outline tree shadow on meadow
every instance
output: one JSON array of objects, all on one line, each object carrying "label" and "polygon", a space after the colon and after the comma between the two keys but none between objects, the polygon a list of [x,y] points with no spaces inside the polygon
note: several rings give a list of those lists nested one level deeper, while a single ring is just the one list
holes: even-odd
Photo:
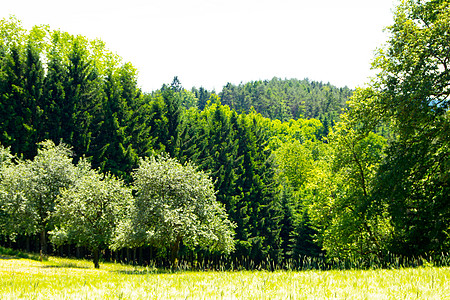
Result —
[{"label": "tree shadow on meadow", "polygon": [[11,249],[2,247],[0,245],[0,259],[4,260],[9,259],[29,259],[37,261],[41,260],[41,256],[39,254],[33,253],[27,253],[16,250]]},{"label": "tree shadow on meadow", "polygon": [[44,265],[40,266],[40,268],[48,269],[46,268],[66,268],[83,269],[91,269],[87,266],[82,266],[78,265],[75,263],[62,263],[58,264]]},{"label": "tree shadow on meadow", "polygon": [[173,271],[169,269],[165,269],[157,268],[153,269],[152,267],[152,269],[132,270],[111,270],[110,272],[123,275],[150,275],[169,274],[176,274],[183,273],[185,272],[181,270]]}]

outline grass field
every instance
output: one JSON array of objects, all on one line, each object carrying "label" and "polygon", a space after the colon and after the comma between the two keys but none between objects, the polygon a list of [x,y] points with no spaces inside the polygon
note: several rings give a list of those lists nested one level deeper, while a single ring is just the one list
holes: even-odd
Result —
[{"label": "grass field", "polygon": [[51,257],[42,262],[25,258],[3,257],[0,261],[0,299],[450,299],[450,268],[425,267],[397,269],[330,271],[283,271],[269,272],[265,271],[199,272],[182,271],[173,273],[147,268],[108,263],[101,264],[101,269],[94,269],[91,261],[66,259]]}]

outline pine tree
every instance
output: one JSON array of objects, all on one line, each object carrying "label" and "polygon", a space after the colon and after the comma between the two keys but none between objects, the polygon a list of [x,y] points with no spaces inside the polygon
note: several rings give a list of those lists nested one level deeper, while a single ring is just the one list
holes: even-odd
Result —
[{"label": "pine tree", "polygon": [[168,120],[166,116],[166,106],[163,98],[160,92],[152,96],[148,95],[146,97],[149,104],[149,113],[148,128],[150,128],[149,136],[149,140],[151,140],[153,150],[159,153],[166,151],[168,140]]},{"label": "pine tree", "polygon": [[66,98],[65,107],[61,110],[64,112],[63,135],[64,141],[72,145],[75,153],[79,156],[88,153],[91,141],[92,129],[92,122],[99,112],[101,95],[101,86],[98,73],[89,57],[88,51],[81,37],[77,37],[73,42],[71,51],[69,55],[68,76],[68,80],[65,87]]},{"label": "pine tree", "polygon": [[200,110],[202,110],[206,107],[208,99],[209,100],[211,95],[212,94],[202,87],[200,87],[199,90],[197,90],[193,88],[192,91],[195,95],[198,100],[197,104],[197,108]]},{"label": "pine tree", "polygon": [[70,133],[66,131],[67,129],[67,122],[71,122],[71,113],[69,116],[65,110],[67,107],[65,87],[68,85],[68,79],[67,66],[63,64],[63,58],[59,50],[59,37],[58,33],[53,35],[52,47],[48,55],[47,74],[44,81],[43,96],[39,106],[43,110],[42,123],[42,133],[43,139],[50,139],[57,143],[61,139],[68,141],[70,141]]},{"label": "pine tree", "polygon": [[137,71],[131,64],[127,63],[118,69],[118,79],[122,88],[121,96],[127,108],[127,112],[124,112],[123,120],[126,120],[126,125],[127,144],[132,146],[137,157],[149,156],[152,150],[153,142],[150,136],[151,126],[149,125],[151,117],[150,107],[151,97],[142,93],[137,83]]},{"label": "pine tree", "polygon": [[217,199],[225,205],[228,211],[232,211],[234,206],[233,200],[235,193],[235,182],[236,178],[234,169],[237,158],[237,143],[235,139],[235,134],[232,129],[230,121],[231,117],[236,112],[231,112],[230,109],[217,103],[206,108],[202,114],[206,120],[204,123],[206,126],[204,131],[206,134],[200,139],[199,143],[204,143],[199,159],[201,167],[205,170],[209,170],[215,181],[215,187],[218,192]]},{"label": "pine tree", "polygon": [[122,88],[113,68],[111,66],[107,71],[107,76],[104,83],[103,93],[104,97],[101,112],[98,119],[94,120],[95,133],[92,137],[91,153],[93,154],[93,168],[99,167],[103,172],[111,172],[112,174],[127,178],[134,167],[137,166],[137,158],[131,144],[127,144],[126,133],[126,129],[128,118],[128,108],[122,96]]},{"label": "pine tree", "polygon": [[42,101],[43,95],[43,89],[45,77],[44,74],[44,69],[41,62],[39,51],[29,41],[26,51],[26,64],[24,77],[25,81],[26,96],[28,100],[29,109],[28,112],[29,114],[27,123],[33,128],[33,135],[29,137],[28,145],[30,145],[28,153],[24,153],[26,156],[31,157],[37,154],[36,144],[45,138],[42,134],[43,131],[42,120],[43,111],[39,106]]},{"label": "pine tree", "polygon": [[[33,118],[36,111],[36,100],[32,97],[27,89],[36,86],[38,89],[30,92],[38,92],[40,83],[32,82],[31,73],[32,68],[39,72],[40,66],[34,64],[36,58],[31,56],[36,55],[31,48],[28,57],[24,53],[23,48],[19,45],[13,45],[5,55],[0,85],[2,122],[0,126],[2,135],[0,142],[6,146],[11,146],[11,152],[15,154],[23,154],[25,158],[32,158],[36,153],[36,129],[32,126],[34,125]],[[39,81],[42,78],[34,78]],[[31,78],[26,78],[28,74]]]},{"label": "pine tree", "polygon": [[275,184],[273,167],[270,158],[270,153],[265,148],[264,137],[257,120],[257,115],[253,114],[248,116],[244,115],[240,115],[236,123],[238,144],[238,157],[242,157],[242,163],[239,167],[237,175],[239,176],[236,184],[241,194],[237,196],[236,209],[233,213],[232,218],[237,224],[236,237],[239,241],[237,247],[237,255],[248,256],[257,263],[259,263],[269,258],[278,263],[281,259],[281,244],[279,223],[282,216]]},{"label": "pine tree", "polygon": [[280,232],[282,255],[284,260],[288,260],[293,258],[293,252],[295,241],[294,234],[295,228],[295,213],[290,201],[292,198],[292,194],[288,187],[284,187],[282,191],[281,198],[281,204],[282,218],[279,224],[280,228]]},{"label": "pine tree", "polygon": [[160,134],[158,135],[159,143],[170,156],[177,157],[177,150],[176,148],[178,141],[180,127],[182,108],[179,94],[181,86],[176,76],[172,84],[169,88],[165,84],[161,90],[161,94],[164,104],[164,113],[161,114],[159,103],[158,106],[153,106],[155,112],[164,116],[159,125],[159,130]]},{"label": "pine tree", "polygon": [[184,112],[184,116],[180,126],[178,143],[177,144],[177,158],[181,163],[185,163],[189,161],[199,164],[200,158],[207,143],[207,137],[206,126],[204,126],[203,114],[197,108],[192,108]]}]

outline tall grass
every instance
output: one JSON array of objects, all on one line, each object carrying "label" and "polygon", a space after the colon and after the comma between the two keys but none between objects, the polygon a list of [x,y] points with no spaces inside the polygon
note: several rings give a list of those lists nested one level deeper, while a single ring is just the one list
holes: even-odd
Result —
[{"label": "tall grass", "polygon": [[446,267],[423,266],[414,268],[401,268],[366,270],[340,270],[272,271],[183,271],[172,272],[150,266],[142,267],[109,263],[102,264],[100,269],[94,269],[91,261],[67,259],[52,257],[43,262],[22,258],[9,258],[0,259],[0,299],[450,299],[450,268]]},{"label": "tall grass", "polygon": [[[411,268],[422,266],[438,266],[443,267],[450,266],[450,255],[444,253],[438,256],[432,256],[426,257],[422,256],[414,257],[407,257],[388,253],[381,259],[377,257],[357,258],[349,258],[341,259],[337,258],[331,259],[327,259],[324,257],[317,257],[301,256],[296,259],[292,259],[286,260],[280,263],[276,263],[268,257],[265,260],[257,262],[247,258],[237,259],[230,259],[226,257],[221,257],[214,259],[202,259],[192,262],[192,261],[180,259],[179,269],[184,271],[195,270],[237,271],[250,270],[259,270],[276,271],[280,270],[293,271],[318,270],[347,270],[356,269],[361,270],[376,269]],[[162,267],[162,265],[153,261],[149,264],[157,267]]]}]

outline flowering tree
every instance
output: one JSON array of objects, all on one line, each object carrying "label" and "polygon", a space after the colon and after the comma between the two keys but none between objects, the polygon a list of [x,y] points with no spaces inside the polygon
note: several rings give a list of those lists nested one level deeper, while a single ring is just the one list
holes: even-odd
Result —
[{"label": "flowering tree", "polygon": [[234,224],[229,221],[223,205],[216,200],[213,184],[210,178],[204,173],[199,171],[190,163],[183,165],[171,158],[162,156],[141,159],[139,168],[134,172],[134,186],[137,192],[134,205],[130,213],[130,218],[122,222],[115,240],[115,247],[149,245],[170,249],[172,266],[176,266],[179,248],[181,243],[190,248],[199,247],[228,253],[234,249],[233,234]]},{"label": "flowering tree", "polygon": [[78,170],[76,166],[72,163],[71,152],[70,148],[63,144],[56,145],[51,141],[45,141],[39,144],[38,155],[32,160],[16,160],[16,163],[11,163],[11,157],[1,155],[10,163],[5,163],[1,169],[0,194],[0,227],[3,234],[13,238],[19,234],[27,235],[40,234],[40,249],[45,255],[46,251],[46,239],[47,231],[52,227],[52,214],[54,210],[56,200],[63,188],[69,188],[76,181]]},{"label": "flowering tree", "polygon": [[126,209],[132,202],[132,198],[131,189],[124,184],[122,180],[115,177],[109,174],[102,174],[96,170],[92,170],[90,166],[86,161],[82,160],[79,164],[85,172],[72,187],[64,190],[58,199],[54,215],[59,224],[51,233],[51,240],[54,244],[59,245],[69,242],[73,242],[80,246],[84,246],[92,251],[93,259],[95,268],[99,268],[100,249],[108,247],[111,243],[115,228],[118,223],[124,216]]}]

